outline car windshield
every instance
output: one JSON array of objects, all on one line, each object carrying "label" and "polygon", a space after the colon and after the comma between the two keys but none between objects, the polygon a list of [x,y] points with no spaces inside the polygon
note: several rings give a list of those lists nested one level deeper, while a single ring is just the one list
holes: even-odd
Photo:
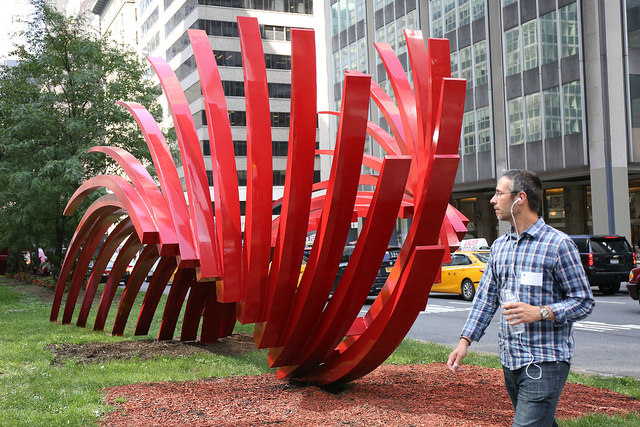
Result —
[{"label": "car windshield", "polygon": [[595,240],[591,239],[591,245],[593,253],[603,254],[612,253],[627,253],[632,251],[630,247],[626,241],[622,239],[615,239]]},{"label": "car windshield", "polygon": [[487,252],[485,253],[474,253],[474,254],[481,262],[486,263],[488,262],[489,257],[489,253]]}]

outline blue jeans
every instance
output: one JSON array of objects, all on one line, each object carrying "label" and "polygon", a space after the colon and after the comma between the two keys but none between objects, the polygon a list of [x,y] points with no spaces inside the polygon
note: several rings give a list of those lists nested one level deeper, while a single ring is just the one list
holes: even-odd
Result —
[{"label": "blue jeans", "polygon": [[[555,413],[559,398],[569,373],[570,365],[566,362],[545,362],[530,365],[527,372],[526,367],[514,370],[503,367],[506,388],[512,402],[515,412],[512,426],[557,426],[555,419]],[[531,379],[536,378],[541,375],[541,379]]]}]

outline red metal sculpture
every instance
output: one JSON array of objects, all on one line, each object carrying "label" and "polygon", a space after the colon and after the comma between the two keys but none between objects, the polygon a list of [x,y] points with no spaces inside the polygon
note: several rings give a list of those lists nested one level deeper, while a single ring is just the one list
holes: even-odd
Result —
[{"label": "red metal sculpture", "polygon": [[[450,78],[449,48],[447,39],[428,39],[428,50],[419,31],[405,31],[413,75],[413,89],[397,57],[387,44],[376,44],[394,92],[398,105],[367,75],[353,70],[345,73],[341,112],[327,112],[340,120],[334,150],[316,150],[316,68],[313,30],[291,30],[291,109],[288,159],[283,199],[272,201],[271,126],[265,64],[257,19],[240,17],[238,22],[244,70],[247,123],[247,192],[244,236],[241,227],[240,204],[232,137],[221,80],[206,32],[188,30],[200,77],[211,146],[215,204],[213,209],[204,162],[191,112],[176,76],[163,59],[149,58],[164,89],[176,128],[188,197],[186,201],[177,171],[157,123],[140,104],[120,102],[134,116],[148,144],[159,181],[158,186],[138,160],[124,150],[111,147],[91,148],[115,159],[130,180],[117,176],[98,176],[84,183],[70,199],[65,213],[71,214],[91,191],[104,187],[112,193],[97,199],[86,212],[70,244],[57,287],[50,319],[57,322],[66,284],[71,279],[61,322],[70,324],[90,262],[94,265],[87,280],[76,324],[85,326],[104,268],[119,248],[98,306],[94,329],[103,330],[118,284],[130,262],[136,261],[118,305],[112,333],[122,335],[143,280],[157,261],[135,328],[135,335],[147,333],[162,294],[173,275],[158,339],[173,339],[182,306],[186,302],[180,340],[196,340],[213,342],[232,333],[235,322],[255,323],[254,339],[258,348],[269,348],[268,358],[280,378],[298,378],[320,384],[349,381],[365,375],[384,361],[397,347],[425,305],[441,264],[466,232],[466,218],[448,204],[459,161],[458,151],[466,81]],[[366,314],[358,318],[380,266],[398,217],[412,219],[410,229],[388,280]],[[359,216],[365,221],[348,266],[329,300],[351,222]],[[329,180],[313,184],[315,155],[333,156]],[[370,98],[378,105],[392,134],[367,119]],[[366,134],[378,143],[387,154],[383,160],[364,154]],[[306,235],[315,231],[315,238],[302,278],[300,272]],[[362,164],[378,174],[361,174]],[[273,207],[282,207],[279,215],[273,217]]]}]

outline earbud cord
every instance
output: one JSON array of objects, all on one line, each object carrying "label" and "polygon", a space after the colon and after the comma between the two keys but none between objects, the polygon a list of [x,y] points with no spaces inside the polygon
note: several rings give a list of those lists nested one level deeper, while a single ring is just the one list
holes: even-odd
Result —
[{"label": "earbud cord", "polygon": [[[525,349],[531,358],[525,369],[525,372],[528,377],[533,380],[537,380],[541,379],[542,375],[542,367],[535,363],[534,362],[534,357],[531,351],[522,341],[522,333],[517,334],[519,343],[520,343],[521,347]],[[515,241],[513,245],[513,255],[512,272],[512,276],[516,282],[516,294],[519,299],[519,280],[517,280],[515,274],[516,254],[515,250],[519,240],[519,232],[517,227],[513,209],[517,201],[512,204],[510,211],[513,223],[513,227],[515,231]],[[536,377],[531,376],[528,371],[531,365],[536,366],[539,370],[539,375]]]}]

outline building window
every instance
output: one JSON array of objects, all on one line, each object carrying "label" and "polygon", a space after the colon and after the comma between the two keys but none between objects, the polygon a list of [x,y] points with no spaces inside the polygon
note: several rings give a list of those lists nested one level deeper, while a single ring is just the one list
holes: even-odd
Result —
[{"label": "building window", "polygon": [[507,76],[521,72],[520,55],[520,46],[519,42],[520,34],[520,28],[517,27],[505,32],[505,49],[506,71]]},{"label": "building window", "polygon": [[564,204],[564,188],[553,188],[544,190],[546,221],[551,223],[561,221],[559,222],[563,222],[565,217]]},{"label": "building window", "polygon": [[203,140],[202,143],[202,147],[203,155],[205,156],[209,156],[211,155],[210,148],[210,141],[208,140]]},{"label": "building window", "polygon": [[475,153],[475,128],[474,111],[471,111],[464,114],[463,119],[463,154],[471,154]]},{"label": "building window", "polygon": [[640,47],[640,5],[633,2],[627,2],[627,30],[628,48],[636,48]]},{"label": "building window", "polygon": [[582,132],[582,113],[581,90],[580,81],[575,81],[570,83],[563,85],[564,120],[564,128],[565,134],[573,134]]},{"label": "building window", "polygon": [[464,48],[459,51],[460,67],[460,77],[466,79],[467,83],[467,89],[473,88],[473,65],[471,47],[469,46]]},{"label": "building window", "polygon": [[238,185],[241,186],[246,186],[247,182],[247,171],[245,170],[239,170],[237,171],[238,181]]},{"label": "building window", "polygon": [[[440,6],[439,1],[435,2],[431,2],[430,10],[431,12],[431,33],[433,37],[443,37],[443,28],[442,9]],[[438,3],[438,5],[434,4]]]},{"label": "building window", "polygon": [[544,90],[543,95],[544,111],[545,133],[545,139],[561,136],[561,118],[560,95],[559,87],[554,87]]},{"label": "building window", "polygon": [[540,23],[541,33],[540,40],[541,44],[542,64],[544,64],[557,61],[558,57],[558,41],[557,30],[556,11],[553,11],[540,17]]},{"label": "building window", "polygon": [[490,114],[489,107],[485,107],[477,110],[476,112],[477,120],[478,138],[477,151],[479,152],[490,151],[491,145],[490,118]]},{"label": "building window", "polygon": [[485,14],[485,0],[471,0],[472,16],[473,21],[478,20],[484,18]]},{"label": "building window", "polygon": [[206,170],[206,173],[208,184],[211,188],[214,184],[213,175],[213,172],[209,170]]},{"label": "building window", "polygon": [[154,24],[158,21],[159,15],[158,7],[156,7],[146,20],[141,27],[141,33],[142,37],[144,37]]},{"label": "building window", "polygon": [[540,114],[540,93],[533,93],[525,97],[527,122],[527,134],[526,136],[527,142],[542,140],[541,112]]},{"label": "building window", "polygon": [[576,3],[575,2],[559,9],[560,24],[561,32],[561,46],[562,58],[577,54],[579,45],[578,34],[577,9]]},{"label": "building window", "polygon": [[528,70],[538,66],[538,51],[537,28],[537,21],[534,19],[522,25],[523,50],[524,64],[524,70]]},{"label": "building window", "polygon": [[444,10],[445,30],[445,34],[450,32],[456,29],[456,0],[444,0]]},{"label": "building window", "polygon": [[286,157],[288,154],[288,141],[272,141],[272,152],[273,156]]},{"label": "building window", "polygon": [[522,97],[520,97],[515,99],[508,101],[509,132],[509,141],[510,145],[522,144],[524,141],[524,134]]},{"label": "building window", "polygon": [[458,77],[458,68],[459,70],[458,63],[458,52],[454,51],[455,52],[451,52],[450,56],[451,66],[451,77],[455,78]]},{"label": "building window", "polygon": [[247,156],[247,141],[235,141],[233,142],[234,148],[234,154],[237,156]]},{"label": "building window", "polygon": [[475,60],[475,70],[476,86],[480,86],[488,83],[487,64],[487,59],[486,40],[482,40],[475,44],[474,44],[473,48]]},{"label": "building window", "polygon": [[469,0],[459,0],[458,9],[458,14],[459,26],[461,26],[469,24]]},{"label": "building window", "polygon": [[630,83],[631,109],[631,119],[633,128],[640,128],[640,75],[630,75],[629,78]]},{"label": "building window", "polygon": [[502,6],[505,7],[509,5],[517,2],[517,0],[502,0]]},{"label": "building window", "polygon": [[183,6],[179,8],[176,12],[165,25],[165,36],[168,36],[172,30],[181,24],[185,19],[196,7],[195,1],[187,0]]},{"label": "building window", "polygon": [[284,186],[285,184],[285,171],[273,171],[273,185],[276,186]]}]

